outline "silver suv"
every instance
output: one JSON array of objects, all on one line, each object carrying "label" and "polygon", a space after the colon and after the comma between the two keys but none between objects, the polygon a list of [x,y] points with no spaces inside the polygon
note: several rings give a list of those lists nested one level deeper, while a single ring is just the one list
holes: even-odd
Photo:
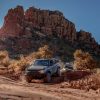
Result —
[{"label": "silver suv", "polygon": [[60,65],[58,60],[54,59],[36,59],[25,71],[25,78],[27,82],[31,82],[31,80],[35,78],[36,80],[36,78],[40,79],[42,78],[45,80],[43,81],[50,82],[51,82],[51,78],[53,78],[50,76],[57,75],[55,76],[60,76]]}]

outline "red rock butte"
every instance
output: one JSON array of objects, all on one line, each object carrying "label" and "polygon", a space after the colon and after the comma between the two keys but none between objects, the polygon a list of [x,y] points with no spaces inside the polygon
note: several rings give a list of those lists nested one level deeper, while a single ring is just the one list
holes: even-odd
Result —
[{"label": "red rock butte", "polygon": [[25,11],[24,10],[22,6],[17,6],[17,7],[13,9],[9,9],[7,14],[4,18],[4,23],[0,30],[0,35],[1,39],[10,38],[16,38],[27,37],[25,38],[20,39],[22,40],[18,40],[21,42],[16,41],[20,44],[21,47],[25,42],[28,46],[28,44],[33,44],[30,42],[32,41],[27,39],[30,37],[32,37],[35,29],[39,31],[38,32],[42,33],[42,35],[47,36],[55,36],[55,35],[64,40],[67,41],[74,46],[81,48],[80,46],[84,46],[88,49],[89,48],[94,52],[97,54],[100,54],[100,46],[95,40],[92,36],[91,33],[80,30],[78,33],[76,30],[74,23],[73,23],[64,17],[64,15],[59,11],[57,11],[43,10],[32,7],[31,7]]}]

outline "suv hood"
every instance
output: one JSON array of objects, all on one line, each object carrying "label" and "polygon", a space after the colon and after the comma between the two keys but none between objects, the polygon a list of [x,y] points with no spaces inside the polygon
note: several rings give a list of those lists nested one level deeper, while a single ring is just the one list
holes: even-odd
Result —
[{"label": "suv hood", "polygon": [[29,67],[28,70],[42,70],[46,68],[48,66],[35,66],[33,65]]}]

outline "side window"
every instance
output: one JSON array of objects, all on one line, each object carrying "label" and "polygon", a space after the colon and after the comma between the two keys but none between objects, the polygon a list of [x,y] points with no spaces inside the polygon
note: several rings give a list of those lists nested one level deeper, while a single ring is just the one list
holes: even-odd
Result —
[{"label": "side window", "polygon": [[58,63],[59,61],[58,60],[54,60],[54,64]]},{"label": "side window", "polygon": [[58,63],[60,61],[56,60],[55,59],[55,63]]}]

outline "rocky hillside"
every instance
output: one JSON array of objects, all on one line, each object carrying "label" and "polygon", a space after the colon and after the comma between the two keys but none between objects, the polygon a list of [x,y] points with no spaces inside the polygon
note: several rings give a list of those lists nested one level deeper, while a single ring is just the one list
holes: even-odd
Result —
[{"label": "rocky hillside", "polygon": [[24,10],[22,6],[17,6],[16,8],[12,9],[10,9],[4,19],[4,23],[1,29],[0,30],[0,49],[7,49],[10,53],[11,54],[26,54],[37,50],[39,47],[45,45],[43,44],[48,44],[53,51],[54,51],[56,56],[62,56],[66,54],[67,55],[72,55],[71,53],[76,49],[82,49],[88,51],[94,55],[100,55],[100,46],[95,40],[92,36],[91,33],[80,30],[78,33],[76,30],[74,23],[73,23],[64,17],[64,16],[60,11],[56,11],[42,10],[32,7],[31,7],[25,11]]}]

